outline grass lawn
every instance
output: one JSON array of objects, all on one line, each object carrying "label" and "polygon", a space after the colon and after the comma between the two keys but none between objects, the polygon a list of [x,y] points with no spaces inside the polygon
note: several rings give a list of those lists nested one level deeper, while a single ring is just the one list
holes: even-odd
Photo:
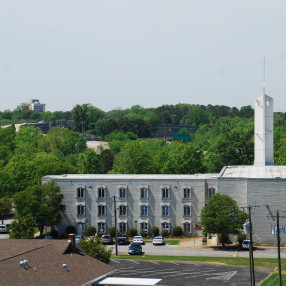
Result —
[{"label": "grass lawn", "polygon": [[[211,263],[219,263],[227,265],[248,266],[249,264],[249,259],[240,257],[213,257],[191,256],[179,256],[147,255],[141,256],[132,256],[132,260],[142,260],[165,261],[173,261],[188,262]],[[256,267],[272,267],[274,268],[278,266],[277,258],[255,258],[254,263]],[[130,259],[130,255],[120,255],[116,257],[113,254],[112,258],[115,259],[126,259],[126,260]],[[286,271],[286,259],[281,259],[282,270]]]},{"label": "grass lawn", "polygon": [[[274,273],[272,274],[265,280],[259,285],[261,286],[274,286],[279,285],[279,277],[278,273]],[[282,285],[286,285],[286,274],[282,274]]]}]

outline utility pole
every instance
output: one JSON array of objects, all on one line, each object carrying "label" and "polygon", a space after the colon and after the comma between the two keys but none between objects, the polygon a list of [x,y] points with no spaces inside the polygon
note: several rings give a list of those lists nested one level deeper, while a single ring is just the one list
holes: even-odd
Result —
[{"label": "utility pole", "polygon": [[255,275],[254,266],[253,249],[253,243],[252,232],[253,234],[252,227],[252,223],[251,210],[257,207],[259,207],[259,205],[247,205],[249,206],[241,207],[242,209],[246,209],[248,210],[249,218],[249,238],[250,242],[249,247],[249,260],[250,274],[250,278],[251,286],[255,286]]},{"label": "utility pole", "polygon": [[279,286],[282,286],[282,282],[281,267],[281,257],[280,252],[281,254],[280,245],[281,239],[280,235],[281,233],[280,222],[280,218],[285,218],[285,216],[280,216],[279,211],[278,209],[276,212],[276,216],[272,215],[266,215],[267,218],[271,217],[272,218],[276,218],[276,229],[274,228],[274,235],[276,230],[277,240],[277,244],[278,258],[278,264],[279,282]]},{"label": "utility pole", "polygon": [[117,236],[117,213],[116,202],[116,198],[115,194],[113,198],[114,200],[114,215],[115,231],[115,255],[118,256],[118,251]]}]

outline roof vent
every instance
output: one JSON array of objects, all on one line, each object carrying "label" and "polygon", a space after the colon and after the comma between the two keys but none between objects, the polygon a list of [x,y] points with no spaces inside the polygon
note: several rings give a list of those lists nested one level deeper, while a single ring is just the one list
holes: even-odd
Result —
[{"label": "roof vent", "polygon": [[67,264],[63,264],[62,267],[64,271],[68,271],[68,265]]},{"label": "roof vent", "polygon": [[22,260],[24,261],[20,261],[20,267],[27,269],[28,269],[28,260]]}]

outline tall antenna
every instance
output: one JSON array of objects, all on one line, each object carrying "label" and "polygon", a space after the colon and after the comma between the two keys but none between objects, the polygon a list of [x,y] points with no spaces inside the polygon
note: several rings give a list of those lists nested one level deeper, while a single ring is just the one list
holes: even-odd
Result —
[{"label": "tall antenna", "polygon": [[266,80],[266,63],[267,63],[265,59],[265,55],[262,64],[263,62],[263,92],[265,95]]}]

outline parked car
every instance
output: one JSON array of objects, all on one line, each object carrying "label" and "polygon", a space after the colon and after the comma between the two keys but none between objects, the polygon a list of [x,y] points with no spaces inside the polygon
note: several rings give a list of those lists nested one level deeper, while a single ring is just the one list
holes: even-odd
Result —
[{"label": "parked car", "polygon": [[157,237],[154,237],[153,241],[153,245],[165,245],[165,241],[163,237],[159,236],[155,236]]},{"label": "parked car", "polygon": [[127,245],[129,244],[129,240],[127,235],[123,235],[123,234],[117,237],[117,244],[119,245],[124,245],[122,244]]},{"label": "parked car", "polygon": [[98,237],[94,236],[90,236],[86,239],[89,241],[91,240],[96,241],[96,238]]},{"label": "parked car", "polygon": [[104,234],[104,236],[103,234],[101,238],[103,243],[104,244],[112,244],[113,242],[112,237],[110,235]]},{"label": "parked car", "polygon": [[85,238],[81,235],[75,235],[75,243],[77,243]]},{"label": "parked car", "polygon": [[[250,246],[250,240],[243,240],[242,245],[242,249],[248,250]],[[253,245],[253,242],[252,243]]]},{"label": "parked car", "polygon": [[144,241],[142,236],[135,236],[134,235],[133,242],[137,243],[144,244]]},{"label": "parked car", "polygon": [[48,235],[44,237],[44,239],[51,240],[52,238],[52,236]]},{"label": "parked car", "polygon": [[0,227],[0,233],[7,233],[8,231],[7,225],[3,224],[1,224]]},{"label": "parked car", "polygon": [[129,255],[141,255],[142,253],[142,245],[141,243],[133,242],[132,242],[129,247],[128,252]]}]

